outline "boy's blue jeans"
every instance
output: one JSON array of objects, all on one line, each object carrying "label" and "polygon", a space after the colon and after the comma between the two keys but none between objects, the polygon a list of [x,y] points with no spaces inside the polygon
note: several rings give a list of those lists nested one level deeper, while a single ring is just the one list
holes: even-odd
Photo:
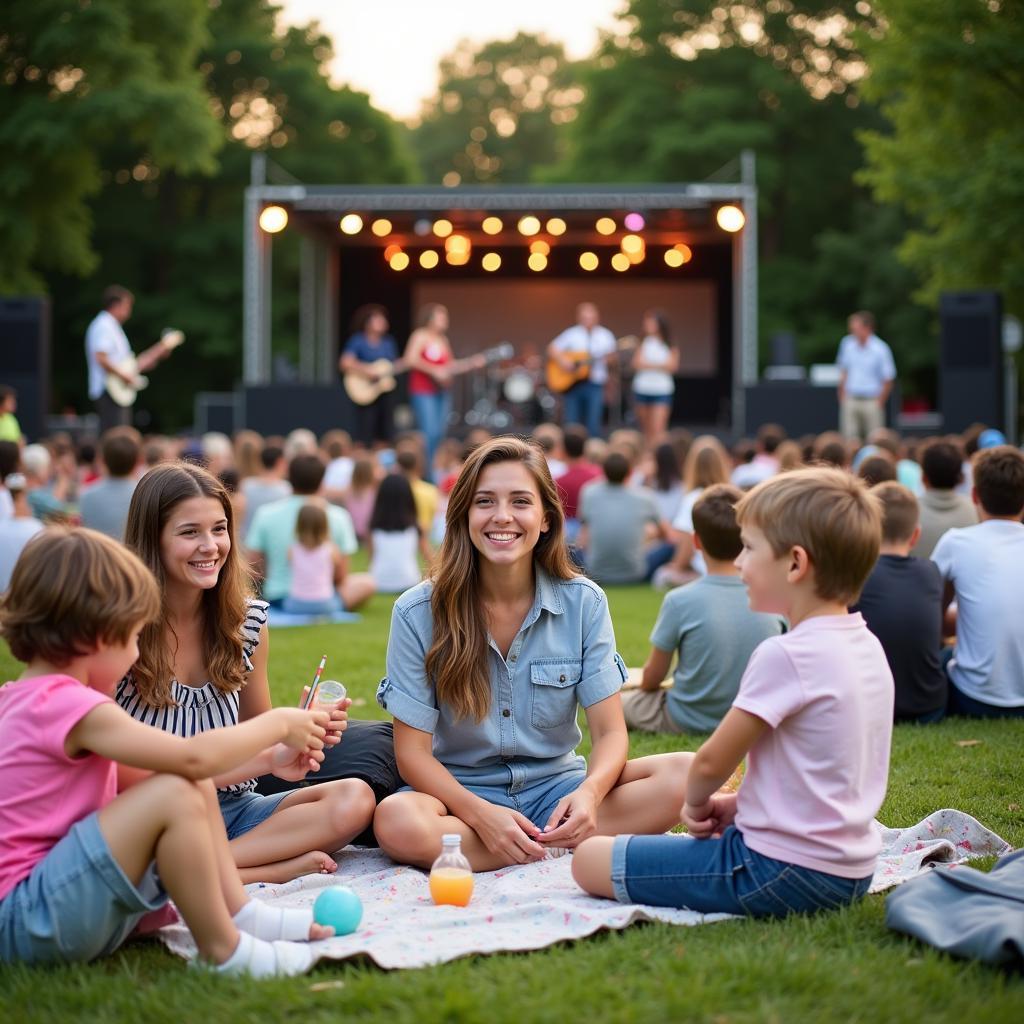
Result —
[{"label": "boy's blue jeans", "polygon": [[614,892],[620,902],[686,908],[704,913],[727,913],[757,917],[784,917],[788,914],[833,909],[856,902],[867,892],[872,876],[851,880],[766,857],[750,849],[735,826],[729,826],[720,839],[696,839],[683,835],[619,835],[614,841],[611,876]]}]

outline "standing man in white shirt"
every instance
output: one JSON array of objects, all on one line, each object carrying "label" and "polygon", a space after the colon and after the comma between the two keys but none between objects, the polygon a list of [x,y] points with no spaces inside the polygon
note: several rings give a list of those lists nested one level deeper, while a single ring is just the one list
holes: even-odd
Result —
[{"label": "standing man in white shirt", "polygon": [[130,409],[118,405],[106,391],[107,374],[113,374],[129,385],[134,385],[138,374],[144,373],[170,354],[171,347],[159,341],[138,357],[136,375],[117,368],[134,354],[122,326],[132,314],[134,296],[130,291],[118,285],[111,285],[104,290],[102,298],[103,308],[89,324],[85,337],[86,358],[88,369],[88,394],[99,416],[101,433],[115,426],[130,425]]},{"label": "standing man in white shirt", "polygon": [[848,323],[849,334],[841,340],[837,361],[841,374],[838,390],[840,409],[840,430],[843,435],[865,441],[872,431],[885,425],[885,408],[896,374],[892,353],[888,345],[874,333],[876,320],[869,311],[858,311],[850,316]]},{"label": "standing man in white shirt", "polygon": [[616,341],[611,331],[600,325],[599,311],[594,303],[584,302],[576,308],[576,324],[559,334],[548,346],[549,355],[567,372],[573,372],[577,367],[577,358],[584,356],[589,369],[585,378],[576,382],[564,393],[563,420],[564,425],[575,423],[584,425],[591,436],[600,436],[604,409],[604,390],[609,374],[608,359],[616,350]]}]

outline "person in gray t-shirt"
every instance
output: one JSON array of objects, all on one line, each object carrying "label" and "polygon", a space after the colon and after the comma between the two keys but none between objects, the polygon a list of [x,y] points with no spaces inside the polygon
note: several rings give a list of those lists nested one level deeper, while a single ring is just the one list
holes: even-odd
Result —
[{"label": "person in gray t-shirt", "polygon": [[[750,611],[746,588],[733,564],[742,547],[733,509],[743,495],[735,486],[722,484],[707,488],[693,508],[694,545],[704,553],[708,575],[667,593],[650,638],[652,646],[639,689],[624,690],[622,697],[627,727],[643,731],[678,733],[713,731],[732,705],[751,654],[761,641],[785,631],[785,621],[778,616]],[[661,687],[676,651],[678,660],[670,689]]]},{"label": "person in gray t-shirt", "polygon": [[240,489],[245,498],[245,512],[239,536],[246,537],[256,512],[261,507],[291,495],[293,489],[284,477],[287,467],[282,446],[266,444],[260,452],[260,459],[263,471],[260,475],[247,477],[241,481]]},{"label": "person in gray t-shirt", "polygon": [[623,486],[630,469],[627,459],[620,452],[611,452],[603,462],[605,478],[588,485],[581,492],[579,510],[581,529],[577,539],[578,546],[584,553],[587,575],[601,583],[627,583],[642,582],[648,576],[646,552],[648,541],[648,524],[652,524],[660,535],[663,531],[656,502],[648,491]]},{"label": "person in gray t-shirt", "polygon": [[141,443],[136,431],[129,427],[115,427],[105,433],[101,440],[101,457],[107,472],[107,477],[83,491],[79,500],[79,509],[83,525],[101,532],[118,541],[123,541],[129,506],[137,483],[135,474],[141,455]]}]

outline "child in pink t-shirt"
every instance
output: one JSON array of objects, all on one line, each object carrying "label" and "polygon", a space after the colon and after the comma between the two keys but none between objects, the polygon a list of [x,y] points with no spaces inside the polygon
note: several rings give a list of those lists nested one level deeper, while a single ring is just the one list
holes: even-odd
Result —
[{"label": "child in pink t-shirt", "polygon": [[313,923],[310,911],[281,911],[248,898],[235,869],[210,776],[235,768],[278,741],[317,759],[331,721],[328,713],[285,709],[271,710],[237,727],[181,739],[135,721],[110,698],[114,686],[138,657],[138,633],[161,612],[156,580],[133,553],[95,531],[52,528],[35,537],[22,553],[0,607],[0,633],[26,667],[20,678],[0,688],[0,960],[33,963],[87,961],[116,950],[146,916],[165,908],[169,894],[194,935],[201,957],[221,972],[257,976],[301,973],[313,959],[305,940],[325,937],[333,932]]},{"label": "child in pink t-shirt", "polygon": [[[790,633],[763,641],[751,656],[733,706],[689,766],[682,820],[691,835],[594,837],[581,844],[573,859],[573,877],[589,892],[625,901],[758,916],[783,916],[853,903],[868,891],[881,841],[872,821],[886,794],[895,686],[882,648],[859,614],[847,612],[877,559],[881,528],[880,505],[861,482],[839,469],[806,469],[775,477],[755,487],[736,506],[744,547],[737,561],[753,610],[784,615],[792,625]],[[748,766],[738,794],[719,791],[745,756]]]}]

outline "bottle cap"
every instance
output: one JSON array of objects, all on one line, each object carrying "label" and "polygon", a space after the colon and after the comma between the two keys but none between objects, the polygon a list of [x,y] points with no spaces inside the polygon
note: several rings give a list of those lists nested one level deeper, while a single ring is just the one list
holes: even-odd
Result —
[{"label": "bottle cap", "polygon": [[449,845],[461,843],[461,836],[458,834],[442,834],[442,845]]}]

